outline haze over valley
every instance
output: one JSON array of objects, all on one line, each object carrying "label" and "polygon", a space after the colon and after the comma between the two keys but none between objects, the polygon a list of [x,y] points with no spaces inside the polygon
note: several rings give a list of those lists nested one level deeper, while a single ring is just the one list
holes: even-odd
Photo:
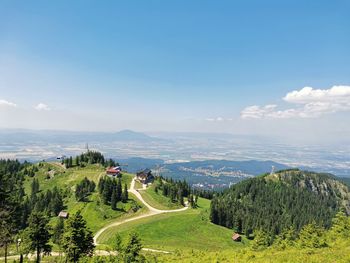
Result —
[{"label": "haze over valley", "polygon": [[[85,151],[87,143],[89,148],[103,152],[107,156],[116,160],[137,157],[149,159],[160,159],[159,163],[177,163],[194,161],[217,160],[246,161],[252,160],[263,161],[273,161],[289,167],[296,167],[335,174],[344,177],[350,176],[350,144],[320,145],[313,145],[299,144],[289,145],[278,139],[259,136],[247,136],[228,134],[202,133],[174,133],[156,132],[148,134],[129,130],[125,130],[118,132],[85,132],[18,130],[4,130],[0,130],[0,153],[2,158],[15,158],[23,160],[39,161],[45,159],[52,160],[61,155],[75,155]],[[258,172],[269,172],[271,167],[267,170]],[[256,172],[248,175],[257,175]],[[158,165],[157,161],[152,166]]]}]

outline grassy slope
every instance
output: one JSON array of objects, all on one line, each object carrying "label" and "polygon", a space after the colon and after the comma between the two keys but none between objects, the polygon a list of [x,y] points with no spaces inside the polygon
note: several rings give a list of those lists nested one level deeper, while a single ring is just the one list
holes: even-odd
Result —
[{"label": "grassy slope", "polygon": [[184,207],[176,203],[171,202],[169,198],[164,196],[161,193],[161,189],[157,194],[154,190],[155,185],[151,185],[145,190],[141,190],[139,191],[142,196],[147,203],[156,208],[162,210],[173,209],[181,208]]},{"label": "grassy slope", "polygon": [[[260,251],[253,251],[248,248],[235,251],[221,250],[216,252],[204,251],[182,251],[172,254],[161,254],[157,255],[157,262],[179,262],[179,258],[184,263],[189,263],[218,262],[222,263],[243,262],[269,263],[274,262],[293,263],[300,262],[317,263],[321,262],[326,263],[335,263],[333,262],[341,263],[350,262],[350,240],[340,240],[331,247],[318,249],[302,249],[292,248],[284,250],[279,250],[275,248],[271,248]],[[152,254],[147,253],[149,258],[152,258]]]},{"label": "grassy slope", "polygon": [[136,190],[139,189],[143,189],[143,186],[139,181],[135,180],[135,186],[134,186]]},{"label": "grassy slope", "polygon": [[209,200],[203,199],[199,199],[200,208],[196,209],[189,209],[185,212],[162,214],[127,223],[110,229],[102,234],[99,240],[100,243],[108,244],[112,246],[117,232],[124,238],[132,231],[138,232],[142,240],[144,247],[174,251],[178,249],[185,250],[196,249],[200,250],[219,251],[225,249],[234,249],[243,248],[246,240],[242,243],[235,243],[231,241],[232,231],[223,227],[211,224],[208,219]]},{"label": "grassy slope", "polygon": [[[37,172],[35,177],[39,179],[40,187],[41,190],[45,190],[52,189],[55,185],[62,189],[70,189],[70,195],[65,199],[65,203],[67,206],[67,211],[74,213],[79,210],[81,210],[83,216],[87,221],[88,226],[94,233],[102,227],[118,218],[122,216],[131,216],[131,214],[126,213],[135,202],[142,206],[137,200],[137,199],[130,194],[128,202],[124,204],[119,201],[116,211],[112,210],[109,206],[104,204],[96,191],[89,198],[89,202],[77,202],[74,196],[75,185],[85,177],[93,181],[97,184],[100,176],[104,176],[105,169],[99,165],[89,165],[83,168],[77,167],[66,169],[55,163],[43,163],[42,167],[39,167],[39,172]],[[133,175],[125,173],[122,177],[122,182],[130,185]],[[27,193],[30,193],[30,185],[33,178],[27,177],[24,186]],[[55,171],[55,175],[51,178],[47,179],[48,168]],[[53,218],[53,223],[57,218]]]}]

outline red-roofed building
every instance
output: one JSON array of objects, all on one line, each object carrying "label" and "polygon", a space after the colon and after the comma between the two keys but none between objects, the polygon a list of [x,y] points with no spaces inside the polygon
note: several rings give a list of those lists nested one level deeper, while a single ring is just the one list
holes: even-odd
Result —
[{"label": "red-roofed building", "polygon": [[106,170],[106,174],[110,176],[119,176],[121,172],[121,168],[118,166],[116,167],[111,167]]}]

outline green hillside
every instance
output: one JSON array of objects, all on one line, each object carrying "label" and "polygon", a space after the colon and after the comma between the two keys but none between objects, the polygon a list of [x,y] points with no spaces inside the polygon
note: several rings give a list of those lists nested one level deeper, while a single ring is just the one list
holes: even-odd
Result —
[{"label": "green hillside", "polygon": [[[39,179],[40,190],[44,192],[56,186],[65,191],[67,196],[64,200],[66,206],[65,210],[72,214],[79,210],[87,221],[87,226],[94,232],[95,232],[105,225],[120,217],[132,216],[135,214],[127,214],[134,207],[142,207],[141,203],[130,193],[128,203],[117,202],[117,210],[112,210],[110,206],[103,203],[97,191],[91,194],[87,202],[78,202],[74,195],[76,184],[83,180],[85,177],[93,181],[97,184],[100,177],[105,176],[105,168],[99,164],[90,164],[83,167],[74,167],[66,169],[60,163],[52,163],[42,162],[34,166],[38,169],[34,177],[25,176],[24,186],[26,194],[30,194],[31,184],[34,178]],[[123,173],[122,178],[122,182],[130,185],[133,175],[127,173]],[[140,210],[136,213],[140,213],[144,210]],[[55,221],[56,217],[51,220]]]},{"label": "green hillside", "polygon": [[350,202],[350,195],[349,188],[331,175],[297,170],[282,171],[269,175],[261,176],[240,182],[212,200],[211,213],[211,219],[214,223],[234,229],[239,232],[249,235],[254,231],[258,229],[262,229],[273,236],[292,226],[298,231],[305,225],[314,221],[318,224],[329,229],[332,219],[338,210],[342,208],[348,211]]},{"label": "green hillside", "polygon": [[146,202],[155,208],[163,210],[171,209],[175,209],[183,207],[184,206],[182,206],[176,202],[171,202],[171,200],[163,195],[159,192],[155,192],[155,184],[150,185],[147,189],[139,191],[142,196]]},{"label": "green hillside", "polygon": [[162,214],[123,224],[119,226],[111,228],[103,233],[98,240],[99,243],[113,246],[116,233],[118,233],[124,238],[132,231],[136,231],[141,237],[144,247],[148,248],[165,250],[169,251],[182,250],[190,250],[194,249],[206,251],[219,251],[229,249],[229,250],[243,248],[248,242],[245,238],[242,243],[236,243],[231,240],[232,230],[219,226],[213,224],[209,222],[209,211],[210,201],[205,199],[199,198],[198,203],[199,207],[196,209],[189,209],[184,212]]},{"label": "green hillside", "polygon": [[[214,252],[197,250],[191,251],[181,251],[171,254],[156,254],[157,261],[152,262],[179,262],[179,260],[184,263],[209,263],[213,262],[228,263],[240,263],[244,262],[255,263],[318,263],[346,263],[350,262],[350,241],[343,239],[334,243],[332,247],[317,249],[310,249],[290,248],[283,250],[272,248],[259,251],[254,251],[249,248],[238,250],[236,251],[222,250]],[[150,253],[146,253],[146,258],[153,258],[154,254]]]}]

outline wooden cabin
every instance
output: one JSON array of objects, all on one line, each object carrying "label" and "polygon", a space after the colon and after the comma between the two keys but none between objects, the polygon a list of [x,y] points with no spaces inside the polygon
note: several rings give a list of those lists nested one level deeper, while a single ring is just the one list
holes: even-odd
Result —
[{"label": "wooden cabin", "polygon": [[153,182],[154,180],[154,176],[152,174],[150,169],[146,169],[138,172],[137,171],[136,178],[139,182],[143,184],[147,184]]},{"label": "wooden cabin", "polygon": [[69,215],[69,213],[65,211],[60,211],[59,215],[57,216],[64,219],[68,219]]},{"label": "wooden cabin", "polygon": [[233,233],[232,238],[232,240],[236,242],[240,242],[241,240],[241,235],[237,233]]}]

